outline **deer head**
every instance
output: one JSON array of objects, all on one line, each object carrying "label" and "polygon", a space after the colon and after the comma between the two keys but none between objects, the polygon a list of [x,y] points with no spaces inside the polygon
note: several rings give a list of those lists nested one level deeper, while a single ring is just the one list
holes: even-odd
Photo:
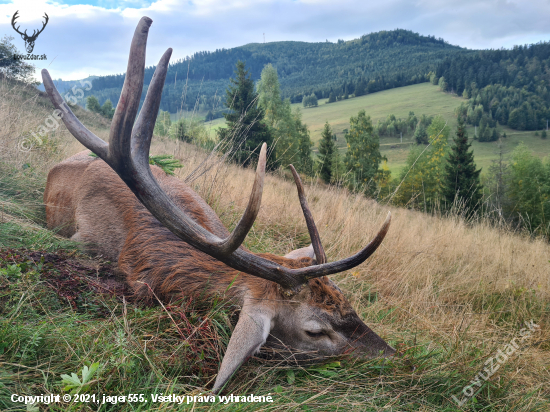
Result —
[{"label": "deer head", "polygon": [[47,24],[49,20],[48,14],[44,13],[45,23],[44,21],[43,26],[39,31],[34,30],[31,36],[27,35],[27,29],[23,33],[19,31],[19,26],[15,28],[16,20],[18,17],[18,11],[16,11],[12,18],[11,24],[14,29],[17,33],[21,35],[22,39],[25,41],[25,45],[27,53],[32,53],[34,48],[34,44],[39,34],[43,31]]},{"label": "deer head", "polygon": [[[161,58],[149,86],[141,111],[135,122],[143,86],[146,40],[152,20],[144,16],[138,24],[132,41],[126,77],[110,130],[110,144],[105,142],[84,127],[74,115],[55,88],[47,70],[42,70],[43,82],[53,104],[63,114],[62,119],[69,130],[80,142],[108,164],[114,170],[151,214],[177,237],[174,249],[188,245],[209,256],[202,264],[205,268],[214,262],[239,275],[236,289],[242,290],[242,308],[213,388],[216,394],[243,362],[267,342],[271,346],[305,356],[329,356],[349,352],[388,356],[396,351],[364,324],[337,286],[325,276],[353,268],[366,260],[378,247],[388,231],[391,217],[390,213],[374,239],[356,254],[345,259],[328,263],[298,175],[291,165],[300,201],[312,243],[309,247],[296,250],[283,257],[266,254],[254,254],[240,246],[255,221],[260,208],[266,164],[266,144],[262,145],[251,195],[247,208],[234,230],[225,237],[220,237],[206,229],[184,212],[162,188],[154,176],[149,165],[149,152],[155,122],[159,109],[162,91],[172,50],[168,49]],[[189,280],[186,274],[172,275],[183,269],[175,266],[158,269],[163,272],[171,271],[170,278],[184,286]],[[213,270],[212,275],[216,282],[228,282],[233,276],[224,275],[222,270]],[[140,230],[139,236],[149,236]],[[194,259],[194,265],[202,265]]]}]

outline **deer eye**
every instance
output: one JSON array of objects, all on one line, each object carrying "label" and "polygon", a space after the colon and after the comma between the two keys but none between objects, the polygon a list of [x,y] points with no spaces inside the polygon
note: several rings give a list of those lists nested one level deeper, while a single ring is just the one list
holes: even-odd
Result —
[{"label": "deer eye", "polygon": [[305,331],[308,336],[312,338],[318,338],[324,336],[326,336],[326,333],[323,331],[315,331],[317,332],[309,331]]}]

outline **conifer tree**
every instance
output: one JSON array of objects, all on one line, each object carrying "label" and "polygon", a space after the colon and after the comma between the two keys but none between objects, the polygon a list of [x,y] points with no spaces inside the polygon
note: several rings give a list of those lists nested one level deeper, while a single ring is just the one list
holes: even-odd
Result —
[{"label": "conifer tree", "polygon": [[299,162],[297,166],[297,170],[307,175],[313,175],[313,160],[311,156],[311,148],[313,144],[310,137],[309,131],[306,124],[303,124],[301,120],[301,113],[298,111],[292,114],[295,120],[296,129],[298,133],[298,158]]},{"label": "conifer tree", "polygon": [[276,159],[272,166],[279,165],[286,167],[292,163],[298,172],[309,175],[313,175],[313,160],[311,156],[311,148],[312,144],[307,126],[302,121],[301,113],[299,108],[292,109],[290,99],[281,100],[280,86],[276,69],[270,63],[262,69],[261,79],[258,83],[259,107],[265,110],[265,118],[274,142],[271,152],[272,158]]},{"label": "conifer tree", "polygon": [[366,94],[366,84],[362,76],[355,89],[355,96],[361,96],[365,94]]},{"label": "conifer tree", "polygon": [[318,157],[319,161],[319,170],[320,176],[326,183],[330,183],[333,175],[333,157],[336,149],[333,137],[332,130],[327,120],[324,127],[319,145],[319,153]]},{"label": "conifer tree", "polygon": [[456,201],[463,206],[466,213],[470,215],[479,208],[482,195],[480,180],[480,175],[481,169],[477,170],[474,161],[473,151],[468,151],[471,145],[468,141],[468,137],[463,120],[459,117],[459,122],[457,126],[456,136],[448,158],[448,162],[445,168],[445,174],[442,194],[444,199],[449,207]]},{"label": "conifer tree", "polygon": [[249,72],[245,68],[245,62],[238,61],[236,65],[235,78],[230,79],[231,83],[226,90],[226,107],[230,109],[224,116],[228,127],[218,129],[218,137],[226,143],[225,150],[234,152],[235,158],[239,163],[248,164],[259,156],[261,144],[265,142],[270,148],[273,141],[269,128],[264,122],[264,109],[258,105],[258,96],[254,89],[254,83]]}]

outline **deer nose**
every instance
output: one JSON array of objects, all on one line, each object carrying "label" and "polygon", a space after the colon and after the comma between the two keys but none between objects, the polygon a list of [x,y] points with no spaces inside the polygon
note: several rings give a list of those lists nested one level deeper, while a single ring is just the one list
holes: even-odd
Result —
[{"label": "deer nose", "polygon": [[360,356],[376,357],[380,356],[385,357],[389,357],[395,354],[396,350],[391,346],[383,339],[371,330],[366,335],[356,341],[354,345],[356,348],[355,353]]}]

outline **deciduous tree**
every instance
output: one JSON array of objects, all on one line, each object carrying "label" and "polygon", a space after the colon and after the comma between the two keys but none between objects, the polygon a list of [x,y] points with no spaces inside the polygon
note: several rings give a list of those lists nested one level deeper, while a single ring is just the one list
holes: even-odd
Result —
[{"label": "deciduous tree", "polygon": [[261,78],[257,84],[257,90],[259,98],[258,104],[265,111],[265,120],[268,125],[275,128],[276,123],[281,117],[282,104],[279,81],[278,78],[277,71],[271,64],[267,64],[261,72]]},{"label": "deciduous tree", "polygon": [[96,113],[101,113],[101,107],[97,98],[93,95],[87,97],[86,102],[86,108],[90,111]]},{"label": "deciduous tree", "polygon": [[107,99],[101,107],[101,114],[105,117],[109,119],[112,119],[114,115],[115,110],[110,99]]},{"label": "deciduous tree", "polygon": [[377,183],[383,176],[384,172],[380,167],[381,162],[387,159],[380,154],[379,145],[379,137],[374,131],[370,116],[367,116],[363,109],[357,115],[350,118],[350,129],[345,135],[348,148],[344,162],[346,168],[349,173],[349,182],[350,186],[353,190],[362,191],[368,196],[374,196],[377,188]]},{"label": "deciduous tree", "polygon": [[400,183],[393,199],[395,204],[426,210],[424,211],[432,210],[441,201],[443,184],[445,159],[449,129],[444,119],[440,116],[436,116],[433,120],[428,128],[427,132],[429,136],[429,146],[425,147],[419,147],[411,149],[407,158],[407,163],[402,172],[400,178]]}]

